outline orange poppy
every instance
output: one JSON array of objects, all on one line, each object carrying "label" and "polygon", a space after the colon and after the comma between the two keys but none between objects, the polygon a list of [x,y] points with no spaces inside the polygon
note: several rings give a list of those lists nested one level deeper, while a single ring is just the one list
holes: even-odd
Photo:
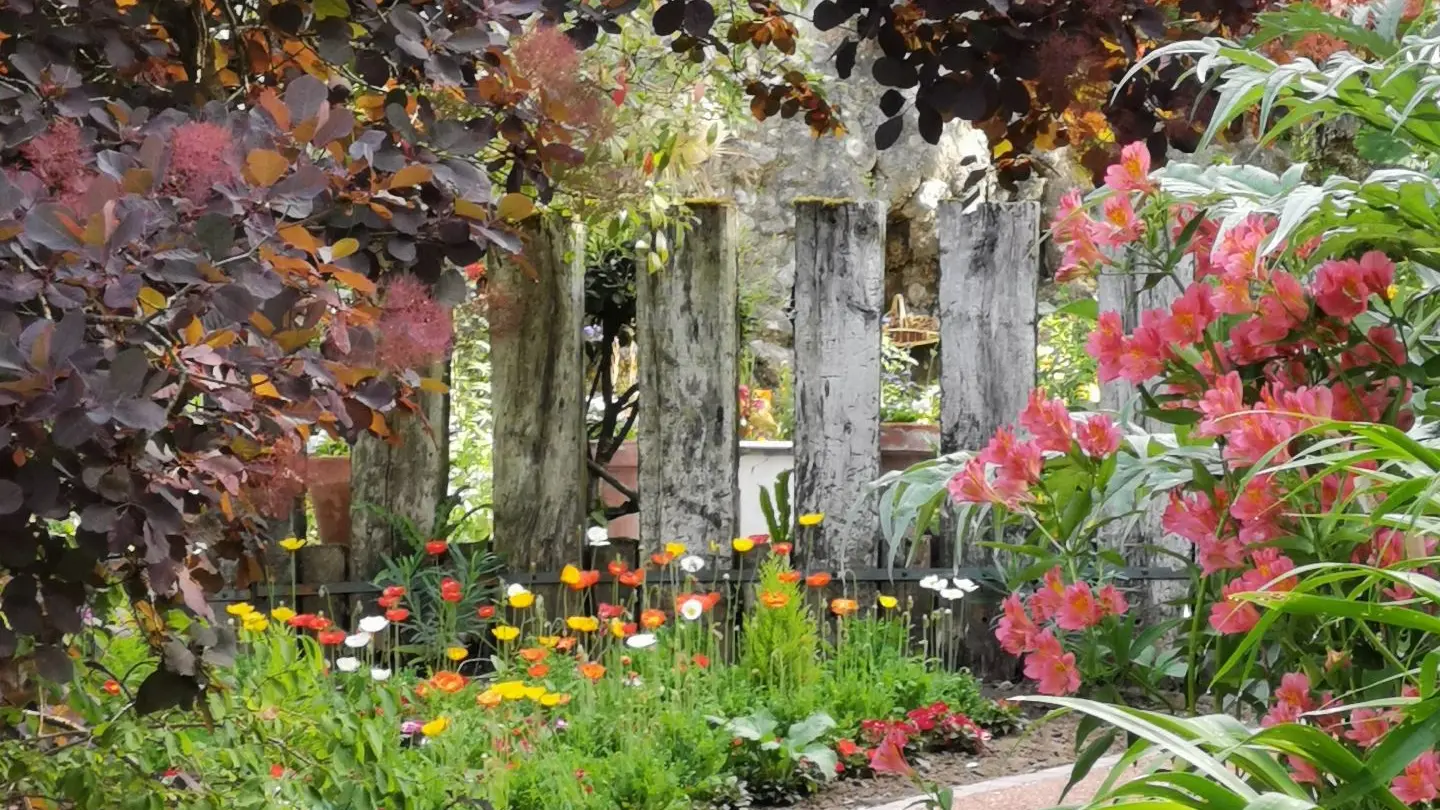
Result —
[{"label": "orange poppy", "polygon": [[806,577],[806,585],[812,588],[823,588],[830,584],[832,578],[830,574],[826,572],[817,572]]},{"label": "orange poppy", "polygon": [[667,552],[659,552],[651,555],[651,561],[656,565],[662,567],[666,566],[674,560],[674,555]]},{"label": "orange poppy", "polygon": [[774,609],[783,608],[789,603],[790,597],[788,594],[781,592],[765,592],[760,595],[760,602],[768,608]]},{"label": "orange poppy", "polygon": [[549,673],[549,666],[543,663],[536,663],[527,668],[527,674],[533,678],[543,678]]},{"label": "orange poppy", "polygon": [[577,642],[575,637],[569,636],[560,638],[555,647],[558,652],[567,652],[572,649],[573,649]]},{"label": "orange poppy", "polygon": [[583,590],[592,586],[598,583],[600,574],[598,570],[585,570],[578,572],[579,576],[575,581],[568,583],[571,589],[577,591]]},{"label": "orange poppy", "polygon": [[713,609],[719,602],[721,598],[721,594],[719,591],[701,595],[701,599],[704,606],[707,610]]},{"label": "orange poppy", "polygon": [[800,572],[791,570],[792,571],[784,571],[779,574],[778,578],[782,583],[791,584],[797,583],[801,580],[801,576]]},{"label": "orange poppy", "polygon": [[606,670],[604,666],[598,663],[592,662],[587,662],[579,667],[580,674],[593,682],[597,681],[604,676]]},{"label": "orange poppy", "polygon": [[626,563],[617,559],[610,561],[607,565],[607,572],[613,577],[618,577],[628,571],[628,567]]},{"label": "orange poppy", "polygon": [[642,568],[638,570],[628,571],[620,574],[617,578],[618,582],[622,585],[633,588],[639,587],[644,581],[645,577],[645,572]]},{"label": "orange poppy", "polygon": [[833,614],[840,617],[848,616],[858,611],[859,608],[857,600],[839,598],[831,600],[830,609]]},{"label": "orange poppy", "polygon": [[709,667],[710,663],[710,659],[706,655],[697,653],[692,658],[694,664],[701,669],[705,669]]},{"label": "orange poppy", "polygon": [[793,548],[791,543],[785,542],[771,544],[771,550],[774,555],[786,556],[790,554]]},{"label": "orange poppy", "polygon": [[468,682],[464,675],[451,671],[442,671],[418,685],[416,691],[422,697],[426,697],[432,690],[446,693],[454,693],[464,689]]},{"label": "orange poppy", "polygon": [[548,657],[548,650],[541,647],[532,647],[519,650],[519,654],[521,658],[530,663],[538,663]]},{"label": "orange poppy", "polygon": [[666,620],[666,616],[664,612],[656,609],[647,609],[641,613],[640,622],[645,628],[652,630],[658,628],[664,624]]}]

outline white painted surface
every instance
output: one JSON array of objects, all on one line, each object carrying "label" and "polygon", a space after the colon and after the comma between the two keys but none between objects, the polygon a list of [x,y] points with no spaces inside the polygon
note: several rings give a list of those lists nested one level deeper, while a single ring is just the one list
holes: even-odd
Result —
[{"label": "white painted surface", "polygon": [[[742,440],[740,444],[738,478],[740,502],[739,535],[744,536],[768,532],[768,526],[760,505],[760,488],[772,488],[778,474],[793,468],[793,444],[788,441],[756,442]],[[792,504],[794,494],[792,481]]]}]

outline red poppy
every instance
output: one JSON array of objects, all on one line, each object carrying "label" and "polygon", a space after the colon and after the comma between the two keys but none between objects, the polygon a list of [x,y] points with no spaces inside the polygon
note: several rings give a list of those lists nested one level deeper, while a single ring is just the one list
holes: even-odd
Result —
[{"label": "red poppy", "polygon": [[477,616],[481,619],[488,619],[493,618],[496,612],[495,605],[481,605],[477,610]]},{"label": "red poppy", "polygon": [[424,548],[426,553],[431,556],[438,556],[444,554],[448,551],[448,544],[445,540],[439,539],[433,539],[425,543]]},{"label": "red poppy", "polygon": [[406,621],[409,617],[410,613],[408,609],[404,608],[393,608],[385,612],[385,618],[392,623],[400,623]]},{"label": "red poppy", "polygon": [[801,578],[800,572],[791,570],[793,571],[783,571],[778,575],[778,579],[783,583],[790,584],[794,584],[799,582]]},{"label": "red poppy", "polygon": [[848,758],[855,755],[861,751],[861,748],[853,741],[849,739],[840,739],[836,745],[836,750],[839,755],[844,758]]},{"label": "red poppy", "polygon": [[318,633],[316,638],[321,645],[328,646],[334,646],[343,643],[347,636],[345,632],[341,630],[326,630]]},{"label": "red poppy", "polygon": [[623,616],[626,609],[621,606],[601,602],[598,607],[597,614],[598,618],[608,621]]},{"label": "red poppy", "polygon": [[766,533],[758,533],[750,535],[746,538],[750,540],[756,545],[764,545],[769,543],[770,539],[770,535]]},{"label": "red poppy", "polygon": [[321,615],[315,615],[310,617],[306,626],[310,629],[317,632],[327,630],[332,626],[332,622],[327,618]]},{"label": "red poppy", "polygon": [[817,572],[806,577],[805,582],[808,587],[815,588],[823,588],[830,584],[832,578],[830,574],[826,572]]},{"label": "red poppy", "polygon": [[113,679],[109,679],[104,682],[103,687],[104,692],[111,696],[118,696],[121,692],[121,688],[119,683]]},{"label": "red poppy", "polygon": [[607,565],[607,570],[612,577],[618,577],[628,570],[628,566],[623,561],[616,559],[610,561]]},{"label": "red poppy", "polygon": [[398,596],[394,597],[387,596],[383,596],[377,600],[379,606],[383,609],[390,609],[398,606],[400,600]]},{"label": "red poppy", "polygon": [[458,603],[462,599],[461,589],[461,585],[456,579],[446,577],[442,580],[440,589],[442,600],[451,603]]},{"label": "red poppy", "polygon": [[710,660],[707,655],[696,653],[692,659],[693,663],[698,667],[702,669],[708,668],[710,664]]},{"label": "red poppy", "polygon": [[312,622],[317,618],[312,614],[300,613],[289,618],[286,623],[289,627],[300,629],[309,629]]},{"label": "red poppy", "polygon": [[634,588],[638,587],[644,582],[645,574],[644,569],[624,572],[617,577],[620,584],[629,587]]},{"label": "red poppy", "polygon": [[663,625],[666,620],[666,616],[664,612],[656,609],[647,609],[641,613],[640,620],[641,624],[648,629],[656,629]]},{"label": "red poppy", "polygon": [[586,589],[593,586],[599,582],[599,570],[585,570],[577,572],[579,575],[577,579],[569,585],[571,590],[578,591]]},{"label": "red poppy", "polygon": [[285,773],[285,768],[279,764],[272,764],[270,771],[271,778],[281,778]]},{"label": "red poppy", "polygon": [[659,552],[651,555],[651,561],[656,565],[662,567],[666,566],[674,560],[674,555],[667,552]]},{"label": "red poppy", "polygon": [[771,549],[773,554],[784,556],[788,556],[792,550],[792,544],[785,542],[771,544]]},{"label": "red poppy", "polygon": [[622,624],[622,634],[627,638],[630,636],[635,635],[638,631],[637,623],[632,622]]},{"label": "red poppy", "polygon": [[390,598],[397,599],[404,596],[408,591],[404,586],[396,585],[392,585],[383,589],[382,594],[383,598]]},{"label": "red poppy", "polygon": [[721,594],[719,591],[701,595],[701,600],[702,604],[707,611],[712,609],[721,601]]}]

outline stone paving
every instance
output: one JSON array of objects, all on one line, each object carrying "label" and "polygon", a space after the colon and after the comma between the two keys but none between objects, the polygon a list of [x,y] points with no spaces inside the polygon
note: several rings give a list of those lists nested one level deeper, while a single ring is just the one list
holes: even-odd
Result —
[{"label": "stone paving", "polygon": [[[997,778],[983,782],[957,787],[954,792],[954,808],[966,810],[1045,810],[1059,805],[1061,793],[1069,779],[1071,765],[1067,765],[1031,773]],[[1089,775],[1072,789],[1065,797],[1064,806],[1078,806],[1092,798],[1119,757],[1111,756],[1098,760]],[[907,810],[916,804],[917,796],[868,807],[868,810]]]}]

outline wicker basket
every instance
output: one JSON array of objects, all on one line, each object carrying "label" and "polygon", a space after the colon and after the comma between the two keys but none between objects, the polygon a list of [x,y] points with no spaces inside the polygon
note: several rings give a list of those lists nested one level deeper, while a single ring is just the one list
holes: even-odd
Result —
[{"label": "wicker basket", "polygon": [[893,344],[902,348],[911,348],[939,343],[938,319],[932,316],[918,315],[910,315],[907,311],[903,295],[896,295],[887,314],[888,324],[884,330],[886,336]]}]

